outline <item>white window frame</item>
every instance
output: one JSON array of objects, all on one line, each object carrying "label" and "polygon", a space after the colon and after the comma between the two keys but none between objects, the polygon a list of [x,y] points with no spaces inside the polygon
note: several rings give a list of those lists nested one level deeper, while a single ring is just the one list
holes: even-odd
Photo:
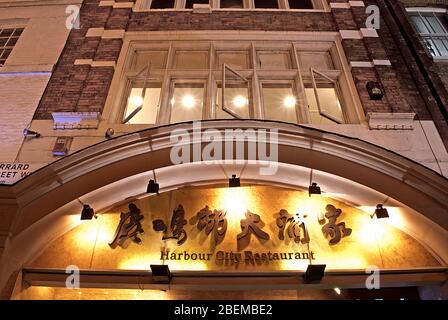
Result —
[{"label": "white window frame", "polygon": [[[427,38],[433,42],[434,42],[434,38],[443,38],[448,43],[448,31],[446,27],[440,20],[440,15],[446,15],[448,9],[440,8],[421,8],[413,7],[411,8],[406,8],[406,10],[409,14],[409,16],[412,25],[416,31],[420,36],[425,47],[429,55],[435,60],[441,59],[444,60],[448,59],[448,54],[444,55],[441,54],[439,49],[440,48],[436,47],[432,50],[437,50],[439,53],[439,55],[433,54],[428,46]],[[431,15],[438,20],[437,21],[441,27],[444,31],[444,33],[420,33],[412,20],[411,16],[419,16],[425,27],[429,30],[433,28],[432,26],[428,24],[424,16],[429,16],[427,15]],[[448,53],[448,45],[442,43],[445,47],[445,48]]]},{"label": "white window frame", "polygon": [[[326,0],[311,0],[313,7],[312,9],[290,9],[289,4],[289,0],[277,0],[278,4],[278,8],[256,8],[254,0],[243,0],[243,8],[221,8],[221,0],[209,0],[209,5],[212,10],[232,10],[230,11],[246,10],[259,11],[257,10],[267,11],[271,10],[278,11],[301,11],[306,12],[310,11],[321,12],[329,12],[330,8]],[[194,10],[190,8],[185,8],[186,4],[186,0],[175,0],[174,8],[160,9],[151,9],[152,0],[136,0],[135,6],[133,10],[136,12],[161,11],[172,10]]]},{"label": "white window frame", "polygon": [[[197,36],[190,35],[180,38],[174,31],[155,35],[150,32],[146,34],[134,33],[124,38],[124,45],[118,61],[116,70],[107,99],[103,115],[111,123],[121,123],[125,111],[130,77],[138,72],[128,72],[135,60],[135,51],[167,51],[167,64],[164,70],[151,70],[151,75],[147,81],[162,83],[162,87],[156,124],[132,124],[124,125],[137,129],[169,124],[171,116],[170,99],[172,94],[171,81],[184,80],[188,82],[192,79],[204,82],[204,94],[203,119],[216,119],[216,113],[218,82],[222,80],[222,70],[215,67],[218,52],[225,52],[246,51],[248,55],[248,69],[232,68],[240,75],[248,81],[249,103],[249,115],[251,119],[264,119],[260,82],[272,80],[294,80],[294,91],[297,95],[298,119],[299,123],[310,124],[310,115],[303,82],[311,83],[310,71],[301,69],[299,65],[298,56],[299,51],[328,52],[332,58],[335,70],[324,71],[333,79],[338,81],[337,91],[347,124],[358,123],[364,119],[364,115],[356,89],[339,39],[335,35],[321,36],[320,41],[316,41],[314,36],[305,38],[295,36],[288,40],[275,38],[274,34],[267,37],[263,32],[257,38],[251,33],[241,36],[236,42],[234,32],[228,31],[223,37],[222,33],[208,34],[204,39],[204,34],[198,35],[197,41],[192,40]],[[286,47],[290,48],[293,70],[259,70],[256,64],[257,51],[274,50]],[[209,48],[208,70],[171,70],[175,52],[185,50],[200,51],[205,48]],[[124,131],[132,130],[122,127]]]},{"label": "white window frame", "polygon": [[[331,82],[333,86],[339,101],[343,106],[343,102],[341,103],[341,99],[342,99],[340,94],[337,81],[333,80],[332,78],[328,76],[322,71],[317,70],[313,68],[310,68],[311,78],[314,93],[319,113],[321,116],[339,124],[343,123],[341,121],[326,113],[322,111],[321,105],[318,92],[318,87],[315,78],[315,74],[317,74],[324,78],[330,82]],[[346,108],[341,108],[342,110],[342,118],[344,119],[344,123],[346,123],[346,118],[344,110]],[[308,111],[309,109],[309,104],[308,106]]]}]

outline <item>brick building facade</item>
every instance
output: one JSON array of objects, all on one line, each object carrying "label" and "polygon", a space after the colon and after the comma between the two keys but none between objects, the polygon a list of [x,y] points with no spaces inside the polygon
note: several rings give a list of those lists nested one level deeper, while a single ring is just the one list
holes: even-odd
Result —
[{"label": "brick building facade", "polygon": [[[446,267],[448,259],[443,249],[448,237],[447,207],[448,145],[448,32],[446,1],[392,0],[233,1],[211,0],[208,5],[200,1],[112,0],[56,1],[51,4],[38,0],[34,3],[11,6],[12,1],[0,0],[0,30],[24,29],[0,70],[0,95],[4,105],[0,113],[0,148],[7,151],[0,158],[0,165],[25,164],[31,166],[29,178],[0,180],[0,205],[6,217],[0,224],[0,262],[22,247],[17,240],[34,226],[38,231],[43,220],[51,215],[61,216],[78,205],[83,196],[101,208],[115,208],[119,201],[107,192],[126,179],[143,174],[163,174],[169,160],[168,154],[158,153],[156,147],[171,130],[188,125],[194,120],[204,120],[205,128],[221,130],[228,128],[277,128],[308,151],[297,154],[287,148],[279,150],[285,164],[307,168],[301,186],[307,188],[309,169],[327,173],[352,181],[354,193],[375,204],[389,201],[414,218],[404,228],[434,252],[442,268]],[[11,298],[22,265],[41,252],[37,247],[28,248],[0,268],[0,287],[4,298]],[[249,180],[283,186],[293,183],[285,165],[283,175],[269,179],[253,175]],[[67,29],[69,5],[79,8],[79,27]],[[434,294],[446,298],[446,292],[434,284],[420,288],[421,298]],[[142,141],[150,148],[144,165],[132,148]],[[180,182],[166,174],[166,191],[188,184],[187,179]],[[52,234],[61,236],[67,232],[67,220],[57,220]],[[325,142],[326,158],[313,158],[314,146]],[[363,161],[360,167],[346,167],[331,156],[355,161]],[[429,240],[420,229],[425,215],[433,232]],[[68,138],[67,149],[57,154],[54,147],[61,138]],[[210,167],[204,174],[204,181],[221,182]],[[352,203],[351,187],[348,181],[340,197]],[[326,188],[336,193],[341,181],[331,178]],[[433,32],[419,32],[420,22],[428,28],[435,22],[438,29]],[[126,199],[139,196],[130,186]],[[376,192],[363,194],[364,185]],[[119,160],[119,151],[129,156]],[[109,160],[95,159],[110,154]],[[372,21],[379,24],[378,28],[371,28]]]}]

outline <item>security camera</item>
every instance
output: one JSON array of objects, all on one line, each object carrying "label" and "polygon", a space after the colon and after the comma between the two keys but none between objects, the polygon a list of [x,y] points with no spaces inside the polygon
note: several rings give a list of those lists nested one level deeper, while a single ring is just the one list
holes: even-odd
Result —
[{"label": "security camera", "polygon": [[26,137],[33,137],[37,138],[41,136],[40,133],[33,131],[27,128],[26,127],[23,131],[23,135]]}]

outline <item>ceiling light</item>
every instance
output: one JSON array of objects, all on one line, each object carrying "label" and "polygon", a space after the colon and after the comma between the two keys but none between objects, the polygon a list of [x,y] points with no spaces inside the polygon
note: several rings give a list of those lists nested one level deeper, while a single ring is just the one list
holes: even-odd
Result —
[{"label": "ceiling light", "polygon": [[237,95],[233,100],[233,105],[236,107],[240,108],[245,106],[246,104],[247,106],[247,100],[244,96],[240,95]]},{"label": "ceiling light", "polygon": [[143,98],[139,95],[135,95],[130,97],[130,105],[134,108],[138,107],[142,105],[143,105]]},{"label": "ceiling light", "polygon": [[286,96],[283,101],[284,106],[290,108],[295,106],[296,104],[296,98],[293,96]]},{"label": "ceiling light", "polygon": [[195,98],[193,96],[189,95],[185,95],[182,99],[182,102],[183,106],[187,108],[191,108],[195,106]]}]

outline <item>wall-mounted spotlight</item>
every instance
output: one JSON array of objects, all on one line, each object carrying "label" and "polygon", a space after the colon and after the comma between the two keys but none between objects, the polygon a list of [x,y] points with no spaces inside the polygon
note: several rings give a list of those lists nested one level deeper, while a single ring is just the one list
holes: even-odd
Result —
[{"label": "wall-mounted spotlight", "polygon": [[112,128],[108,128],[105,133],[105,138],[107,138],[108,139],[113,137],[114,133],[114,129]]},{"label": "wall-mounted spotlight", "polygon": [[309,264],[306,271],[304,275],[304,280],[309,283],[312,282],[320,282],[323,278],[326,266],[325,264],[320,265],[322,264],[315,265]]},{"label": "wall-mounted spotlight", "polygon": [[159,184],[155,182],[155,181],[151,179],[148,184],[147,189],[147,193],[154,193],[158,194],[159,192]]},{"label": "wall-mounted spotlight", "polygon": [[89,206],[91,205],[87,204],[83,204],[83,208],[81,214],[81,220],[90,220],[94,217],[97,218],[94,212],[94,209]]},{"label": "wall-mounted spotlight", "polygon": [[39,138],[41,136],[40,133],[33,131],[27,128],[23,129],[23,135],[26,137],[30,137]]},{"label": "wall-mounted spotlight", "polygon": [[171,280],[172,276],[172,275],[169,269],[168,265],[150,265],[152,276],[154,283],[161,284],[169,284]]},{"label": "wall-mounted spotlight", "polygon": [[310,186],[309,187],[309,196],[313,195],[311,194],[320,195],[321,193],[321,191],[320,187],[316,184],[318,183],[312,182]]},{"label": "wall-mounted spotlight", "polygon": [[390,217],[389,216],[388,212],[386,208],[385,207],[384,209],[382,204],[377,204],[375,211],[371,216],[372,219],[376,214],[377,219],[386,218]]},{"label": "wall-mounted spotlight", "polygon": [[234,187],[240,187],[240,178],[237,178],[235,174],[234,175],[233,173],[232,178],[229,178],[229,188]]}]

